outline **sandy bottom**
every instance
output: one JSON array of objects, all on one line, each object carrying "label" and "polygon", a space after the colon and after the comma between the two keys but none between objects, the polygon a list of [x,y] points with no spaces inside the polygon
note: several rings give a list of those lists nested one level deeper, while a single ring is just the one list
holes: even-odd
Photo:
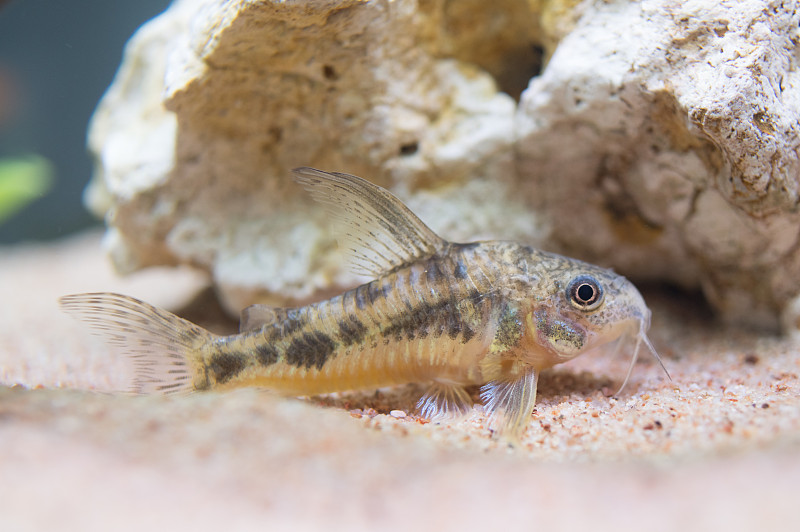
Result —
[{"label": "sandy bottom", "polygon": [[155,270],[126,279],[114,278],[101,252],[98,234],[87,234],[48,246],[0,247],[0,530],[135,530],[470,529],[518,526],[533,530],[800,530],[800,346],[790,341],[717,327],[699,301],[661,291],[644,292],[654,314],[651,336],[673,378],[671,382],[652,359],[640,360],[625,391],[613,397],[627,369],[627,355],[591,354],[542,375],[537,406],[520,446],[515,449],[492,437],[479,406],[465,419],[451,424],[427,423],[414,415],[414,404],[424,388],[418,385],[291,401],[260,390],[199,394],[183,398],[135,397],[101,392],[125,388],[131,373],[123,361],[112,358],[79,325],[59,313],[55,300],[62,294],[85,291],[120,291],[171,309],[222,332],[231,327],[207,293],[195,298],[207,281],[193,271]]}]

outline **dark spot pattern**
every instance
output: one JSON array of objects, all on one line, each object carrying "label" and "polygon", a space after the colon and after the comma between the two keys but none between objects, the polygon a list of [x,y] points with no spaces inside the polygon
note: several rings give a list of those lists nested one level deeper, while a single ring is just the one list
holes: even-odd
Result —
[{"label": "dark spot pattern", "polygon": [[256,346],[256,360],[263,366],[268,366],[278,362],[279,358],[279,352],[272,345],[261,343]]},{"label": "dark spot pattern", "polygon": [[410,316],[403,315],[394,320],[387,326],[382,329],[381,334],[386,339],[383,345],[388,345],[389,339],[392,338],[397,342],[403,341],[404,336],[406,340],[413,340],[418,333],[421,338],[427,337],[428,333],[427,329],[423,330],[419,327],[415,327],[412,322]]},{"label": "dark spot pattern", "polygon": [[429,284],[433,284],[437,283],[441,280],[443,275],[441,270],[439,266],[439,260],[430,260],[426,266],[426,272],[427,280]]},{"label": "dark spot pattern", "polygon": [[208,369],[212,374],[215,380],[219,384],[224,384],[240,373],[247,365],[247,358],[246,354],[238,352],[221,352],[213,355],[210,360],[208,365]]},{"label": "dark spot pattern", "polygon": [[282,338],[284,334],[281,328],[283,326],[280,324],[276,324],[272,326],[265,328],[262,333],[267,343],[271,345],[274,344]]},{"label": "dark spot pattern", "polygon": [[346,318],[338,321],[338,336],[344,346],[349,346],[362,342],[369,329],[353,314],[351,314]]},{"label": "dark spot pattern", "polygon": [[469,324],[469,322],[463,319],[461,325],[462,342],[465,343],[469,342],[477,333]]},{"label": "dark spot pattern", "polygon": [[455,267],[453,273],[454,277],[460,280],[466,279],[468,276],[467,267],[462,256],[459,256],[456,260]]},{"label": "dark spot pattern", "polygon": [[283,335],[291,335],[303,329],[308,323],[308,319],[306,313],[301,309],[288,309],[286,312],[286,317],[281,324]]},{"label": "dark spot pattern", "polygon": [[291,365],[308,369],[314,366],[320,371],[335,350],[336,346],[333,340],[327,335],[318,331],[311,331],[303,333],[292,341],[286,350],[286,361]]},{"label": "dark spot pattern", "polygon": [[[431,303],[422,303],[395,317],[388,326],[382,330],[382,336],[393,339],[398,342],[404,339],[411,340],[418,338],[425,338],[432,334],[434,338],[438,338],[445,334],[451,339],[455,340],[460,335],[464,344],[474,337],[477,333],[471,326],[468,318],[462,315],[460,302],[454,298],[449,298]],[[480,300],[481,296],[477,291],[472,291],[464,299],[475,301]]]},{"label": "dark spot pattern", "polygon": [[368,305],[373,305],[379,300],[387,298],[390,294],[392,290],[392,285],[379,279],[366,284],[366,297]]},{"label": "dark spot pattern", "polygon": [[[281,309],[275,322],[262,329],[246,356],[234,348],[232,353],[215,355],[208,364],[206,373],[210,384],[227,382],[251,364],[267,367],[283,363],[305,370],[322,369],[336,355],[350,352],[347,348],[354,345],[371,344],[373,349],[393,342],[445,338],[462,343],[471,342],[484,326],[484,293],[469,283],[453,283],[469,277],[469,254],[463,251],[478,244],[454,244],[445,256],[433,256],[422,265],[399,269],[396,273],[360,286],[330,301],[307,307]],[[372,324],[379,316],[382,322],[378,337],[371,336]],[[372,309],[377,306],[380,310],[377,315]],[[317,324],[317,315],[323,320]],[[465,285],[473,286],[468,292]]]},{"label": "dark spot pattern", "polygon": [[466,327],[458,308],[458,303],[452,298],[448,309],[454,309],[451,311],[445,313],[446,318],[445,329],[450,339],[455,340],[463,331]]},{"label": "dark spot pattern", "polygon": [[368,304],[368,298],[367,294],[368,290],[368,285],[361,285],[354,290],[354,298],[356,306],[359,310],[363,310],[367,308]]}]

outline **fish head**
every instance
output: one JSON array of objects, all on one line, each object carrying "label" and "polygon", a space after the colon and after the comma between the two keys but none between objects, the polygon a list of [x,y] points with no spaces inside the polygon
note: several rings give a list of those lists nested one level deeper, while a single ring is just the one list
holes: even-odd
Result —
[{"label": "fish head", "polygon": [[540,277],[546,285],[531,307],[527,316],[529,340],[536,345],[531,351],[531,363],[542,368],[566,361],[605,344],[616,341],[635,340],[634,360],[642,344],[661,362],[647,335],[650,326],[651,312],[637,288],[629,280],[613,271],[579,261],[558,257],[559,267],[548,268],[547,274]]}]

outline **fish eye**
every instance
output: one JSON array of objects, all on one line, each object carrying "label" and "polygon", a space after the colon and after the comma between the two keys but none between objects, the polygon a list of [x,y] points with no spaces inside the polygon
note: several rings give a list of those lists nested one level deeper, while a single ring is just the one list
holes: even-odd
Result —
[{"label": "fish eye", "polygon": [[581,275],[572,280],[567,287],[567,296],[571,304],[582,311],[591,311],[596,309],[602,304],[604,295],[601,285],[594,277],[587,275]]}]

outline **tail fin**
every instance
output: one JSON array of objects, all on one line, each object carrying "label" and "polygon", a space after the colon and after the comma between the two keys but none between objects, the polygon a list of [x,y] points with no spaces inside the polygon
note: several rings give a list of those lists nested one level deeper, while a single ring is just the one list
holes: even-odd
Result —
[{"label": "tail fin", "polygon": [[93,334],[100,337],[117,352],[130,358],[135,368],[135,375],[131,391],[140,394],[165,394],[186,393],[194,390],[194,380],[196,369],[202,366],[201,347],[214,338],[213,334],[175,315],[128,296],[112,293],[85,293],[65,296],[59,299],[61,309],[89,326]]}]

